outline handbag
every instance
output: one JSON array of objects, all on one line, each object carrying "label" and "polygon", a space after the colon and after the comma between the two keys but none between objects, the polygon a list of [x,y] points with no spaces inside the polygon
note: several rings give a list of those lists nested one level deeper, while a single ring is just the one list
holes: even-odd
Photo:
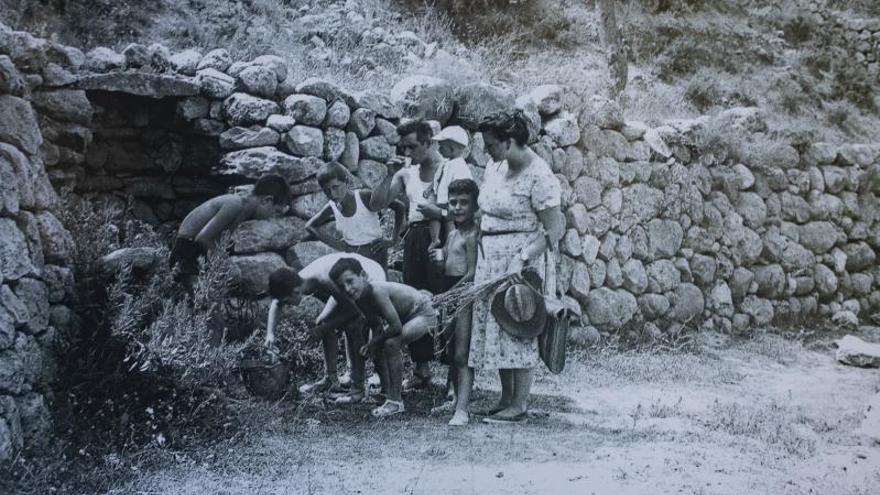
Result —
[{"label": "handbag", "polygon": [[564,370],[566,359],[566,348],[570,324],[569,312],[562,301],[554,298],[545,298],[547,317],[545,329],[538,337],[539,356],[552,373],[559,374]]},{"label": "handbag", "polygon": [[[565,304],[556,294],[555,267],[550,264],[556,262],[551,255],[547,257],[545,267],[545,281],[549,280],[550,284],[545,285],[545,306],[547,314],[547,318],[544,331],[538,337],[539,356],[552,373],[559,374],[564,370],[566,359],[566,348],[571,318],[571,313]],[[554,252],[551,247],[550,252]]]}]

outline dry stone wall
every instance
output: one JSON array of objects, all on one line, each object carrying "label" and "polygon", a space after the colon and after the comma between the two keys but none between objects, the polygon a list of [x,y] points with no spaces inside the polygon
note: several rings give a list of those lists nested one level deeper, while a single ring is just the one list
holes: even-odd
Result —
[{"label": "dry stone wall", "polygon": [[[53,349],[59,334],[67,330],[71,320],[70,306],[73,284],[71,261],[74,247],[72,239],[55,214],[59,199],[50,183],[44,166],[43,141],[39,126],[38,106],[53,107],[52,100],[33,90],[41,85],[45,63],[65,64],[66,55],[62,50],[50,50],[47,43],[39,44],[24,33],[14,33],[0,26],[0,462],[9,459],[22,447],[45,445],[51,426],[48,404],[55,360]],[[44,63],[40,65],[34,54],[39,53]]]},{"label": "dry stone wall", "polygon": [[[529,120],[533,149],[550,164],[562,187],[567,230],[558,250],[558,290],[583,321],[575,335],[632,330],[648,340],[689,327],[733,332],[770,324],[791,325],[819,315],[848,325],[880,311],[880,214],[876,194],[880,193],[880,147],[874,145],[770,142],[759,109],[733,109],[716,116],[652,126],[623,120],[616,104],[594,97],[577,117],[562,105],[564,88],[548,84],[521,96],[488,84],[456,86],[442,79],[422,75],[403,78],[385,92],[351,92],[328,81],[291,75],[282,59],[273,55],[235,62],[225,50],[170,52],[162,46],[129,45],[121,54],[101,47],[86,54],[0,26],[0,134],[2,286],[0,353],[0,455],[18,446],[46,411],[42,392],[45,347],[68,321],[70,238],[50,211],[56,199],[48,180],[79,193],[125,201],[142,220],[171,227],[199,201],[235,186],[247,185],[266,172],[285,176],[294,191],[291,217],[243,223],[234,234],[232,258],[244,289],[255,297],[265,292],[269,272],[281,266],[306,264],[329,250],[317,242],[304,240],[303,223],[326,202],[314,176],[324,162],[337,159],[348,168],[355,186],[373,187],[386,176],[385,162],[395,154],[396,126],[409,117],[429,119],[436,130],[455,123],[473,131],[481,118],[497,110],[521,109]],[[764,145],[734,161],[725,151],[696,146],[705,130],[737,132]],[[479,180],[488,161],[480,134],[473,132],[468,161]]]},{"label": "dry stone wall", "polygon": [[803,3],[813,17],[822,28],[827,30],[831,37],[843,43],[852,54],[853,61],[865,67],[872,76],[880,78],[880,20],[853,17],[828,9],[827,0],[805,0]]}]

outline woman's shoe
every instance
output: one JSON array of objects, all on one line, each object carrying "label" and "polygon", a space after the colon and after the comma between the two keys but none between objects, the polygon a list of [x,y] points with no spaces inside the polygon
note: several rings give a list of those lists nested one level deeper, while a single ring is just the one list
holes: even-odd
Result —
[{"label": "woman's shoe", "polygon": [[405,408],[402,401],[398,401],[386,400],[384,404],[381,406],[372,410],[371,412],[372,416],[379,418],[393,415],[398,414],[405,412]]},{"label": "woman's shoe", "polygon": [[483,418],[483,423],[494,424],[521,424],[527,422],[527,413],[523,412],[512,416],[508,416],[506,415],[502,416],[497,414]]},{"label": "woman's shoe", "polygon": [[457,410],[452,417],[448,423],[449,426],[465,426],[469,424],[469,416],[467,412],[463,411]]}]

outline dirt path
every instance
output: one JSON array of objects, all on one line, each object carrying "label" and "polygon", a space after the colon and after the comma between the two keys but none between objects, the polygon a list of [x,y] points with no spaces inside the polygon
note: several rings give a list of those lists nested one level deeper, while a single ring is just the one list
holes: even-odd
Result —
[{"label": "dirt path", "polygon": [[[427,415],[433,396],[410,396],[407,406],[413,411],[406,417],[377,421],[367,420],[367,406],[341,410],[313,403],[297,409],[280,407],[265,420],[266,429],[250,436],[237,447],[206,462],[180,453],[173,466],[146,474],[114,493],[260,493],[567,494],[571,493],[622,494],[671,493],[700,494],[880,494],[880,448],[857,435],[863,406],[880,387],[880,371],[838,366],[829,349],[805,350],[798,344],[770,336],[696,354],[585,354],[561,376],[541,374],[536,381],[532,414],[527,425],[512,427],[475,423],[464,429],[449,429],[445,419]],[[493,390],[478,391],[474,411],[488,406],[497,395]],[[493,375],[478,376],[480,384],[495,384]]]}]

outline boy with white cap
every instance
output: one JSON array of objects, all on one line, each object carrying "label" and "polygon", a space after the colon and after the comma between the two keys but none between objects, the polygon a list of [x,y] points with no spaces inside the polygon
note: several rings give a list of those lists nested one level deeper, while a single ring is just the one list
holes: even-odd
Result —
[{"label": "boy with white cap", "polygon": [[438,151],[446,159],[436,171],[432,185],[436,195],[436,205],[439,209],[446,228],[445,232],[451,232],[454,228],[454,222],[448,213],[448,190],[449,184],[458,179],[473,179],[472,173],[464,158],[468,152],[469,140],[467,131],[459,126],[448,126],[432,138],[438,145]]}]

